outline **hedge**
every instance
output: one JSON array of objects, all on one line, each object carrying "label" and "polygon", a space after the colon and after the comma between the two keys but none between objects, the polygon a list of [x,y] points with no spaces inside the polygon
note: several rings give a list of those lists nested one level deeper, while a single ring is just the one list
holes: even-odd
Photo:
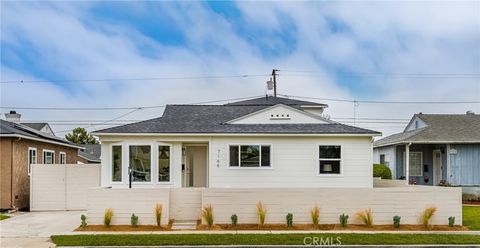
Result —
[{"label": "hedge", "polygon": [[389,167],[383,164],[373,164],[373,177],[380,177],[383,179],[392,179],[392,175],[391,171]]}]

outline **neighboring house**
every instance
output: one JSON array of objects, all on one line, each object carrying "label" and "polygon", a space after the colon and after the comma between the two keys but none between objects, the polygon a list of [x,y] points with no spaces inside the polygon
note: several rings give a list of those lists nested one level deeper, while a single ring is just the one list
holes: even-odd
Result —
[{"label": "neighboring house", "polygon": [[6,115],[6,120],[0,120],[0,173],[0,187],[1,191],[0,204],[0,209],[10,209],[14,208],[21,209],[29,208],[30,174],[31,164],[75,164],[78,160],[78,151],[81,147],[49,133],[38,130],[19,123],[21,116],[13,111]]},{"label": "neighboring house", "polygon": [[48,123],[23,123],[23,122],[19,124],[21,124],[29,127],[36,130],[53,135],[55,135],[53,131]]},{"label": "neighboring house", "polygon": [[86,144],[82,145],[84,148],[78,151],[78,162],[81,163],[85,164],[90,163],[88,164],[95,163],[99,163],[101,162],[100,158],[101,152],[101,145],[99,144]]},{"label": "neighboring house", "polygon": [[131,178],[133,187],[208,187],[212,188],[297,187],[318,187],[369,188],[373,187],[372,171],[372,148],[373,136],[380,136],[379,132],[337,123],[322,117],[323,110],[328,106],[324,104],[270,96],[221,105],[167,105],[162,117],[94,132],[101,140],[102,186],[128,187]]},{"label": "neighboring house", "polygon": [[434,185],[450,183],[456,185],[480,185],[480,115],[468,112],[462,115],[448,114],[415,114],[403,132],[389,136],[374,142],[374,162],[388,165],[392,171],[393,177],[400,179],[408,178],[410,183],[426,185]]}]

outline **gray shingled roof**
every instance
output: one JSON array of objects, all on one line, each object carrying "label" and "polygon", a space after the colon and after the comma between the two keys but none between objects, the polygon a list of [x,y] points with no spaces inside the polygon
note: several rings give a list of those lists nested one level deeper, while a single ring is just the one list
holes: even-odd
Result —
[{"label": "gray shingled roof", "polygon": [[83,150],[79,150],[78,155],[84,158],[90,162],[101,162],[100,158],[101,152],[101,145],[99,144],[85,144]]},{"label": "gray shingled roof", "polygon": [[[331,124],[226,124],[226,122],[266,108],[272,105],[264,105],[260,99],[253,99],[258,101],[232,103],[224,105],[167,105],[162,117],[135,123],[120,126],[101,130],[94,132],[95,134],[104,133],[209,133],[247,133],[251,134],[258,133],[281,134],[369,134],[376,135],[380,134],[379,132],[332,122]],[[300,101],[295,104],[306,104],[306,102]],[[287,101],[291,104],[294,102]],[[307,104],[312,106],[312,103]]]},{"label": "gray shingled roof", "polygon": [[71,146],[82,147],[78,145],[56,136],[34,129],[25,125],[4,120],[0,120],[0,136],[21,136],[34,138],[38,139],[42,139],[46,141],[52,141],[65,144]]},{"label": "gray shingled roof", "polygon": [[384,146],[392,144],[407,143],[421,143],[448,142],[452,143],[473,142],[480,142],[480,115],[476,114],[465,114],[461,115],[447,114],[415,114],[412,118],[418,117],[425,122],[427,126],[416,130],[399,133],[386,137],[374,142],[374,147]]}]

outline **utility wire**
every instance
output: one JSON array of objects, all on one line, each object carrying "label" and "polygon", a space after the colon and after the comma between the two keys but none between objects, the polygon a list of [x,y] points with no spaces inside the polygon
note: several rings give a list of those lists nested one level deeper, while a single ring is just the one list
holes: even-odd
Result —
[{"label": "utility wire", "polygon": [[[281,76],[300,76],[309,77],[322,76],[340,75],[348,77],[379,77],[402,78],[480,78],[480,73],[380,73],[358,72],[341,71],[335,72],[324,72],[312,71],[290,70],[280,70],[281,72],[287,72],[287,74],[282,73]],[[288,72],[295,73],[293,74],[288,74]]]},{"label": "utility wire", "polygon": [[66,83],[73,82],[117,82],[140,81],[144,81],[167,80],[180,80],[203,79],[215,79],[236,78],[240,78],[263,77],[271,75],[269,74],[246,74],[242,75],[216,75],[194,76],[181,76],[159,77],[132,78],[122,78],[100,79],[60,79],[54,80],[56,79],[48,80],[22,80],[20,79],[16,80],[12,80],[0,81],[1,84],[21,84],[44,83],[50,83],[57,82],[55,83],[66,82]]},{"label": "utility wire", "polygon": [[326,98],[312,97],[300,96],[292,95],[278,94],[278,95],[286,97],[290,97],[302,99],[320,100],[327,101],[345,102],[354,103],[360,103],[381,104],[469,104],[480,103],[480,101],[391,101],[369,100],[360,100],[340,99]]}]

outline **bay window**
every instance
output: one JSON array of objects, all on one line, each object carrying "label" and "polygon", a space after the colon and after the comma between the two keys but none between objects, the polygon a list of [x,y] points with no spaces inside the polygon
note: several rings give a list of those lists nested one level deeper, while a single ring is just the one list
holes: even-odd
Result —
[{"label": "bay window", "polygon": [[337,175],[341,174],[341,146],[334,146],[328,145],[330,146],[319,146],[319,175],[337,174]]},{"label": "bay window", "polygon": [[129,148],[129,162],[133,179],[133,182],[151,182],[151,145],[130,145]]}]

